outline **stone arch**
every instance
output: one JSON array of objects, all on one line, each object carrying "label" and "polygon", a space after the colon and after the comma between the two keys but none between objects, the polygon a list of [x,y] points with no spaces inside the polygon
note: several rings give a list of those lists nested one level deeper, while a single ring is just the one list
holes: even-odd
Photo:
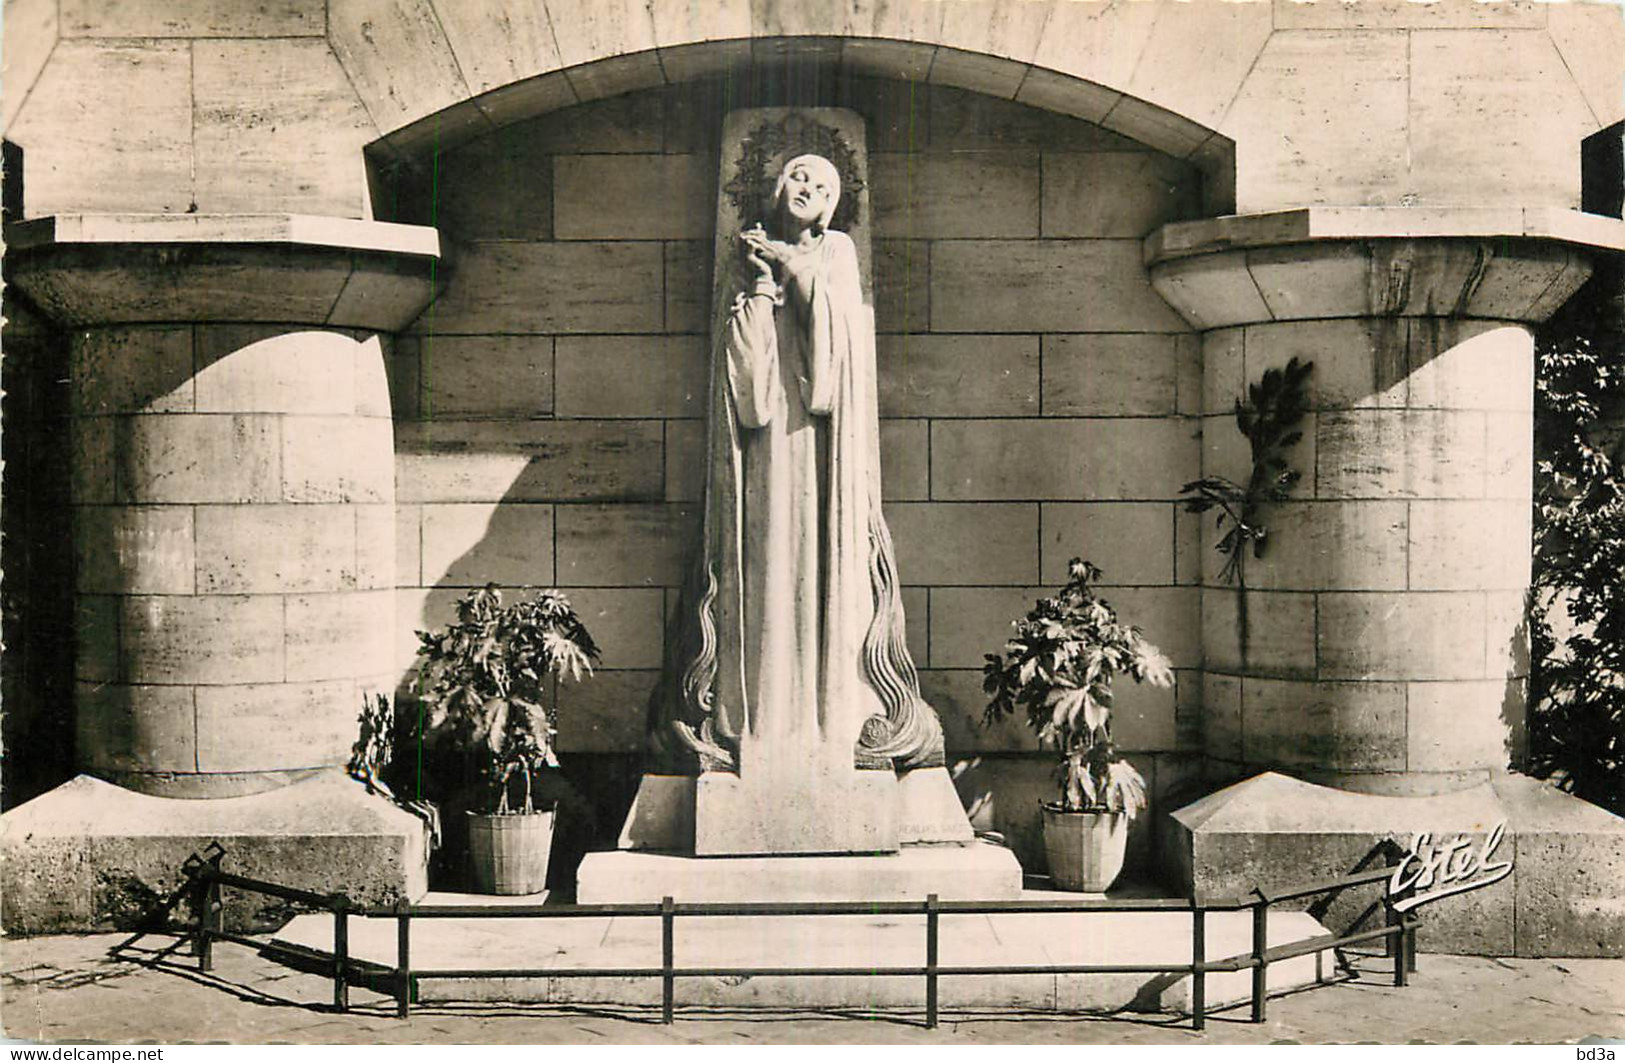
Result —
[{"label": "stone arch", "polygon": [[[1235,143],[1189,114],[1217,118],[1212,101],[1169,99],[1186,110],[1158,103],[1096,77],[999,54],[994,50],[968,50],[926,40],[884,39],[853,34],[842,36],[776,36],[688,41],[616,54],[609,44],[603,56],[497,84],[488,69],[499,61],[488,52],[498,41],[473,34],[447,47],[457,68],[456,91],[435,97],[443,106],[417,117],[396,106],[396,125],[379,119],[380,136],[365,148],[376,196],[388,183],[382,175],[507,126],[580,104],[626,93],[713,78],[809,80],[857,77],[901,80],[961,89],[1089,121],[1198,168],[1204,176],[1204,214],[1231,213],[1235,203]],[[360,57],[336,48],[364,99],[372,82],[351,66]],[[1096,63],[1137,70],[1148,61],[1111,53],[1096,57]],[[387,100],[398,105],[397,85],[387,87]],[[1129,48],[1128,38],[1111,38],[1118,50]],[[506,72],[518,72],[518,63],[502,60]],[[1125,87],[1137,84],[1133,76],[1116,79]],[[379,102],[368,102],[376,120]]]},{"label": "stone arch", "polygon": [[[1338,6],[1171,0],[1113,4],[1052,0],[903,0],[878,6],[849,0],[577,0],[549,5],[545,0],[347,0],[150,10],[144,5],[81,5],[59,20],[54,3],[28,0],[8,23],[3,117],[9,139],[29,149],[28,217],[84,212],[296,213],[351,218],[371,217],[361,149],[378,159],[412,157],[420,137],[464,138],[555,107],[798,55],[910,83],[952,85],[1129,129],[1136,140],[1200,161],[1214,174],[1215,214],[1229,206],[1227,158],[1235,144],[1234,209],[1241,214],[1319,206],[1573,207],[1580,198],[1579,141],[1620,120],[1619,64],[1625,27],[1610,4],[1486,6],[1467,0],[1429,6],[1425,28],[1399,10],[1352,15]],[[1410,34],[1428,47],[1411,60]]]}]

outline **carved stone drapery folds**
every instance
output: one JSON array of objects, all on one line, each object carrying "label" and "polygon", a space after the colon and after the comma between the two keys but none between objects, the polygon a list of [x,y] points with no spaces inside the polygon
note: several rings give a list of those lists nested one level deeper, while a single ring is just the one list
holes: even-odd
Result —
[{"label": "carved stone drapery folds", "polygon": [[[906,646],[899,580],[881,505],[873,314],[864,297],[862,262],[867,259],[861,124],[830,112],[755,112],[735,154],[725,154],[719,202],[717,276],[710,382],[706,488],[702,539],[682,594],[651,712],[651,748],[662,771],[737,771],[752,756],[761,764],[796,758],[833,758],[862,769],[902,769],[943,764],[941,724],[920,695],[916,670]],[[736,235],[772,210],[774,180],[789,158],[814,153],[833,162],[842,191],[829,228],[789,269],[783,289],[752,299],[750,281],[737,267]]]}]

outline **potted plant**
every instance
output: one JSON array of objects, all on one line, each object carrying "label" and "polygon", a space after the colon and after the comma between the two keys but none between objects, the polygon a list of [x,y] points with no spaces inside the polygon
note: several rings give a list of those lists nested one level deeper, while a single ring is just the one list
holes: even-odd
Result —
[{"label": "potted plant", "polygon": [[1053,882],[1060,889],[1100,892],[1108,888],[1122,870],[1129,821],[1148,804],[1143,779],[1112,744],[1110,724],[1114,680],[1120,673],[1156,686],[1170,686],[1173,677],[1167,658],[1134,627],[1120,623],[1114,609],[1093,591],[1102,571],[1076,557],[1069,564],[1069,582],[1052,598],[1042,598],[1025,617],[1013,622],[1015,632],[1000,655],[986,654],[984,689],[990,698],[984,722],[990,725],[1022,708],[1041,744],[1059,753],[1060,799],[1042,806],[1045,845]]},{"label": "potted plant", "polygon": [[465,594],[456,604],[457,621],[441,631],[419,632],[419,670],[414,682],[425,708],[420,733],[442,764],[450,761],[461,776],[463,793],[456,803],[466,804],[471,869],[476,890],[500,894],[529,894],[544,889],[553,834],[553,809],[535,807],[536,774],[558,764],[553,747],[557,711],[549,690],[554,678],[579,680],[598,657],[597,647],[565,596],[546,589],[504,607],[502,593],[494,584]]}]

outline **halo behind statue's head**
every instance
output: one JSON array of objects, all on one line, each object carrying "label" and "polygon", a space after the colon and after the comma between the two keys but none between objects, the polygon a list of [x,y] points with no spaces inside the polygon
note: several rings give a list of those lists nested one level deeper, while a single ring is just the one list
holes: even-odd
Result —
[{"label": "halo behind statue's head", "polygon": [[785,189],[791,169],[801,164],[823,178],[829,189],[829,200],[817,223],[817,228],[822,231],[827,229],[840,201],[842,183],[839,171],[832,162],[822,156],[810,152],[792,157],[780,169],[773,192],[772,203],[775,214],[783,211]]},{"label": "halo behind statue's head", "polygon": [[840,198],[826,227],[849,232],[863,222],[861,209],[866,182],[858,156],[839,129],[800,112],[793,112],[780,119],[761,122],[742,138],[736,160],[731,165],[721,191],[733,207],[736,220],[742,226],[766,220],[774,213],[776,185],[789,161],[803,155],[815,155],[833,165],[840,178]]}]

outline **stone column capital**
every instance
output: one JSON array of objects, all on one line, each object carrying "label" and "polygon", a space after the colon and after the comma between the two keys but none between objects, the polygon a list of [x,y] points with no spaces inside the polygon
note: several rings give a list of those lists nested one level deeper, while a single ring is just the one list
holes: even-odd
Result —
[{"label": "stone column capital", "polygon": [[6,278],[58,326],[87,327],[153,322],[273,323],[399,332],[418,316],[438,292],[441,250],[438,232],[429,227],[290,214],[220,215],[56,215],[7,226]]},{"label": "stone column capital", "polygon": [[1313,207],[1265,214],[1233,216],[1164,225],[1144,243],[1145,262],[1154,287],[1193,327],[1201,330],[1267,322],[1335,318],[1449,316],[1535,323],[1550,317],[1589,278],[1598,259],[1625,253],[1625,221],[1564,210],[1360,208]]}]

